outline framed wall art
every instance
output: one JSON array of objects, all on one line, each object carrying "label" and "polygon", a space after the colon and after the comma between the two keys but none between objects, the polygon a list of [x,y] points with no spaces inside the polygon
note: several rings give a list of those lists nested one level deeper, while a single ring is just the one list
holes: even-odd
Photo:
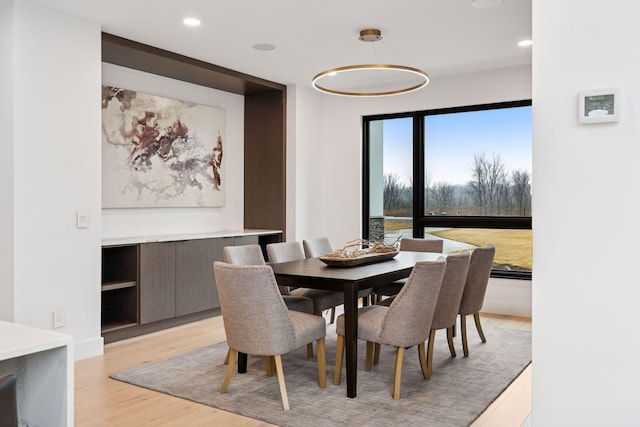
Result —
[{"label": "framed wall art", "polygon": [[615,88],[603,89],[586,91],[579,93],[579,123],[584,124],[615,122],[619,121],[619,97],[619,89]]},{"label": "framed wall art", "polygon": [[103,208],[180,207],[212,207],[223,206],[225,202],[225,184],[223,154],[225,113],[223,109],[148,94],[111,86],[102,86],[102,99]]}]

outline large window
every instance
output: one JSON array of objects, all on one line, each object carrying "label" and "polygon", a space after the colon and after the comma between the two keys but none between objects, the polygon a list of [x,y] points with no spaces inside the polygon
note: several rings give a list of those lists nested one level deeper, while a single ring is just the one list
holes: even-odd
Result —
[{"label": "large window", "polygon": [[401,236],[445,239],[445,252],[455,252],[491,243],[496,246],[493,276],[531,278],[531,170],[532,160],[531,101],[514,102],[364,117],[363,235],[367,238],[393,240]]}]

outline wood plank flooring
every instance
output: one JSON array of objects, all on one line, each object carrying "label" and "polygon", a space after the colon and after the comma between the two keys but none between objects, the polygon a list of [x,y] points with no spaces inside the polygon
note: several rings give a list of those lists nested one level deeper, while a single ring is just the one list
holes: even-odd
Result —
[{"label": "wood plank flooring", "polygon": [[[104,355],[75,362],[75,425],[80,427],[133,426],[178,426],[183,427],[202,426],[257,427],[272,426],[270,424],[117,381],[108,378],[109,374],[140,365],[147,362],[164,359],[194,349],[224,340],[224,330],[221,316],[212,318],[106,345]],[[474,423],[472,427],[519,427],[531,411],[531,367],[529,367],[518,378]],[[531,330],[531,319],[507,316],[482,314],[483,325],[516,329]]]}]

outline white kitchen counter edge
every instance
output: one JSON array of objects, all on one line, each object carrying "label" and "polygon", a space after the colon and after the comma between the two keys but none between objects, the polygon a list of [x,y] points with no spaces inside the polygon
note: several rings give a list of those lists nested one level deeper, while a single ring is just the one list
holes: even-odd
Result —
[{"label": "white kitchen counter edge", "polygon": [[136,244],[143,243],[162,242],[179,241],[199,239],[234,237],[259,235],[267,235],[280,234],[283,232],[279,230],[253,229],[245,229],[241,230],[229,230],[210,232],[187,234],[158,235],[144,236],[136,236],[116,238],[106,238],[102,239],[102,246],[115,246]]}]

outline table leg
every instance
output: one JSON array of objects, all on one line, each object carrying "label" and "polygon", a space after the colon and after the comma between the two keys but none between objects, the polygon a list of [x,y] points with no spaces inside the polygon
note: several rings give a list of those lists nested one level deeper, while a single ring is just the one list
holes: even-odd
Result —
[{"label": "table leg", "polygon": [[357,342],[358,320],[357,311],[358,289],[357,284],[345,284],[344,300],[345,340],[346,357],[345,360],[346,367],[347,395],[350,398],[356,398],[357,378]]},{"label": "table leg", "polygon": [[247,372],[247,354],[239,352],[238,353],[238,366],[237,370],[239,374],[243,374]]}]

